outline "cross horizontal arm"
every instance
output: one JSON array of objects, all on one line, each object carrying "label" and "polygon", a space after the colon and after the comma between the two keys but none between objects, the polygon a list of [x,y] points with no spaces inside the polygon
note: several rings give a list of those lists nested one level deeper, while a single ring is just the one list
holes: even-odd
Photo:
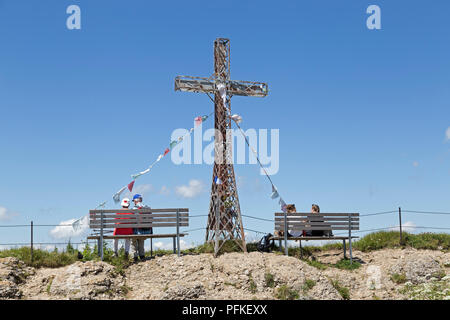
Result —
[{"label": "cross horizontal arm", "polygon": [[[218,92],[215,79],[205,78],[200,77],[182,76],[177,76],[175,79],[175,91],[195,92],[208,93],[214,93]],[[259,82],[239,81],[230,80],[226,82],[227,92],[230,95],[248,96],[263,97],[267,96],[268,92],[268,84]]]},{"label": "cross horizontal arm", "polygon": [[177,76],[175,79],[175,91],[193,92],[210,93],[216,93],[216,87],[214,81],[210,79],[206,78],[199,77],[181,76]]}]

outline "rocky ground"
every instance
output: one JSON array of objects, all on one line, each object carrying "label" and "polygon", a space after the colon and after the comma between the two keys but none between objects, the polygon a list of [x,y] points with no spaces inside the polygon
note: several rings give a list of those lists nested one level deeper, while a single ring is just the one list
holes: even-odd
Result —
[{"label": "rocky ground", "polygon": [[[119,271],[109,264],[101,262],[78,262],[66,267],[54,269],[36,269],[28,267],[15,258],[0,258],[0,299],[278,299],[383,299],[450,299],[450,253],[444,253],[440,251],[407,249],[385,249],[368,253],[353,252],[362,266],[355,270],[342,270],[330,266],[325,269],[320,269],[296,258],[283,256],[277,253],[228,253],[215,258],[211,254],[186,255],[179,258],[175,255],[166,255],[135,264],[124,270]],[[342,251],[328,251],[315,254],[315,258],[320,262],[330,264],[338,262],[342,257]]]}]

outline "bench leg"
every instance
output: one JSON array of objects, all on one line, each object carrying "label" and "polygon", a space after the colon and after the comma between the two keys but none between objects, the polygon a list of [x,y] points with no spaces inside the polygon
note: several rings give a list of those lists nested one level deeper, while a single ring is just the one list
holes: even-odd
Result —
[{"label": "bench leg", "polygon": [[346,242],[344,238],[343,243],[343,247],[344,259],[348,258],[346,256]]},{"label": "bench leg", "polygon": [[302,246],[301,240],[299,240],[300,255],[300,258],[303,259],[303,255]]},{"label": "bench leg", "polygon": [[97,245],[98,255],[100,258],[101,254],[101,240],[100,238],[96,240],[98,241]]},{"label": "bench leg", "polygon": [[352,264],[353,257],[352,254],[352,241],[350,236],[349,240],[349,244],[350,260],[350,264]]},{"label": "bench leg", "polygon": [[150,257],[154,256],[153,255],[153,249],[152,238],[150,238],[150,253],[151,253]]},{"label": "bench leg", "polygon": [[173,252],[175,255],[176,251],[176,237],[173,237]]},{"label": "bench leg", "polygon": [[283,240],[279,239],[279,251],[282,252],[282,241]]}]

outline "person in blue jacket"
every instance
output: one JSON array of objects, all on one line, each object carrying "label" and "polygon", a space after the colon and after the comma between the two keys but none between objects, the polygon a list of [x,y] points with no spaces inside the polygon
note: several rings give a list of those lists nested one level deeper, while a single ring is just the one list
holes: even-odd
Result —
[{"label": "person in blue jacket", "polygon": [[[134,239],[132,243],[133,255],[133,256],[135,263],[138,259],[138,256],[141,261],[145,261],[145,252],[144,243],[145,239]],[[132,201],[134,202],[134,206],[133,209],[142,209],[146,208],[150,209],[150,207],[143,204],[143,200],[142,195],[136,193],[133,197]],[[140,235],[153,234],[152,229],[153,228],[134,228],[133,233],[137,235]]]}]

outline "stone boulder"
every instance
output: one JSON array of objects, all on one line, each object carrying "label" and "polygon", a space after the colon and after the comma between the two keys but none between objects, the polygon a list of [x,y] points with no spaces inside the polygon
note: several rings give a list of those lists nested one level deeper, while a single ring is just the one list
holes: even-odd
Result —
[{"label": "stone boulder", "polygon": [[409,281],[414,284],[418,284],[430,281],[433,277],[434,278],[442,272],[439,261],[429,255],[414,255],[405,257],[395,264],[390,268],[390,275],[395,274],[404,275],[407,281]]}]

